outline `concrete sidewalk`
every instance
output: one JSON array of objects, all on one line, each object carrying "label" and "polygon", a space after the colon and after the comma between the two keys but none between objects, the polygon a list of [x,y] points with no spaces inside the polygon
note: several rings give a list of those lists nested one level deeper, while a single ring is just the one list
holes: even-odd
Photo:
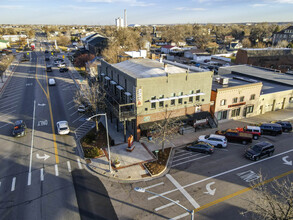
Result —
[{"label": "concrete sidewalk", "polygon": [[[105,155],[95,159],[91,159],[91,163],[88,163],[87,166],[92,173],[105,176],[112,180],[120,182],[134,182],[152,179],[153,177],[149,175],[147,170],[143,165],[145,162],[155,160],[155,155],[151,152],[161,149],[161,145],[152,141],[150,141],[146,138],[141,138],[139,142],[134,142],[135,148],[131,153],[126,151],[127,143],[120,143],[122,132],[118,133],[113,133],[115,130],[115,125],[108,122],[110,137],[120,144],[110,147],[111,155],[111,160],[113,161],[117,159],[121,162],[121,166],[116,169],[112,167],[113,172],[109,173],[109,164],[108,151],[105,149]],[[221,123],[219,123],[218,128],[208,129],[201,131],[185,133],[184,135],[176,134],[173,139],[165,144],[165,148],[171,147],[173,149],[182,147],[188,143],[192,142],[198,139],[199,136],[213,133],[217,130],[223,130],[229,128],[234,128],[244,126],[248,124],[254,124],[264,122],[269,122],[275,120],[288,120],[293,122],[293,109],[287,109],[266,113],[266,114],[238,120],[232,120]],[[161,175],[165,175],[168,171],[171,164],[167,164],[169,165]],[[172,158],[172,153],[170,155]]]}]

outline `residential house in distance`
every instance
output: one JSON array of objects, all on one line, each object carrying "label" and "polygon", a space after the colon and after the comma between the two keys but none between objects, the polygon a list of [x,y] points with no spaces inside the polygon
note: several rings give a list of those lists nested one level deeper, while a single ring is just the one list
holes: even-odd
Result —
[{"label": "residential house in distance", "polygon": [[0,50],[5,49],[9,47],[10,47],[10,45],[9,41],[5,40],[0,40]]},{"label": "residential house in distance", "polygon": [[[116,118],[117,128],[119,123],[123,122],[126,127],[134,136],[138,140],[142,135],[146,135],[155,122],[160,122],[168,115],[173,118],[180,118],[186,122],[203,119],[210,117],[210,98],[213,72],[209,71],[204,71],[195,67],[188,69],[169,64],[149,59],[132,59],[126,61],[114,64],[110,64],[102,60],[101,63],[101,71],[99,71],[99,80],[103,82],[107,97],[108,113]],[[123,108],[129,108],[124,111]],[[211,117],[211,124],[213,120]]]},{"label": "residential house in distance", "polygon": [[238,119],[266,113],[266,112],[275,111],[282,109],[293,108],[293,76],[288,74],[281,73],[266,69],[247,65],[236,65],[238,66],[223,67],[219,68],[219,75],[214,78],[211,100],[215,103],[211,108],[218,120]]},{"label": "residential house in distance", "polygon": [[188,50],[184,51],[184,57],[188,58],[195,62],[204,62],[206,60],[211,60],[211,54],[203,50],[199,49],[190,49],[192,50]]},{"label": "residential house in distance", "polygon": [[161,53],[168,54],[171,52],[172,52],[176,50],[180,50],[180,48],[175,46],[169,45],[164,45],[166,46],[162,46],[161,49]]},{"label": "residential house in distance", "polygon": [[27,38],[27,35],[22,34],[20,35],[3,35],[2,38],[7,41],[14,42],[18,41],[22,38]]},{"label": "residential house in distance", "polygon": [[287,72],[289,70],[293,69],[293,49],[289,48],[243,48],[238,50],[236,57],[235,63],[238,64],[250,64],[250,65],[263,67],[280,70],[283,72]]},{"label": "residential house in distance", "polygon": [[96,56],[99,56],[103,50],[104,49],[107,47],[108,43],[108,38],[101,35],[97,33],[95,33],[81,39],[82,42],[86,50],[88,50],[88,51]]},{"label": "residential house in distance", "polygon": [[279,41],[280,42],[286,40],[289,44],[292,40],[293,42],[293,26],[291,26],[287,28],[274,34],[273,35],[273,39],[272,41],[273,45],[277,45]]}]

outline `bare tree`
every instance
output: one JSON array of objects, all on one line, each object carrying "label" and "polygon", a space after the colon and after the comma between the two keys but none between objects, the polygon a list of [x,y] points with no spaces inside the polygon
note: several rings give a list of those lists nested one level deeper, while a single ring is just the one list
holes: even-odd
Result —
[{"label": "bare tree", "polygon": [[13,55],[10,55],[2,57],[2,59],[0,61],[0,76],[3,83],[3,74],[6,70],[13,60]]},{"label": "bare tree", "polygon": [[83,54],[79,55],[79,56],[75,58],[75,65],[78,67],[85,67],[87,62],[94,59],[96,57],[92,54]]},{"label": "bare tree", "polygon": [[[74,100],[75,104],[79,106],[79,105],[83,105],[88,106],[88,110],[87,108],[88,113],[92,116],[96,114],[100,111],[105,109],[105,95],[106,95],[100,88],[100,83],[98,82],[91,83],[90,87],[89,84],[87,80],[85,80],[85,83],[81,84],[80,88],[81,89],[76,92]],[[96,125],[96,130],[98,133],[98,118],[96,117],[94,118]]]},{"label": "bare tree", "polygon": [[262,176],[253,187],[255,192],[246,200],[250,203],[246,211],[241,213],[243,215],[250,213],[253,215],[253,219],[257,219],[264,220],[262,219],[271,220],[286,220],[293,219],[293,182],[288,178],[282,181],[274,180],[269,184],[265,182]]},{"label": "bare tree", "polygon": [[56,39],[58,44],[58,45],[62,46],[66,46],[70,44],[71,42],[71,38],[67,36],[61,36]]},{"label": "bare tree", "polygon": [[276,46],[278,48],[286,48],[289,44],[289,42],[285,40],[281,40],[283,41],[279,41]]},{"label": "bare tree", "polygon": [[251,46],[251,40],[250,42],[249,38],[245,38],[242,40],[242,44],[244,48],[250,48]]},{"label": "bare tree", "polygon": [[154,123],[154,124],[151,128],[153,131],[154,129],[154,134],[153,139],[160,144],[161,144],[162,148],[162,152],[164,152],[165,142],[171,141],[170,140],[175,133],[179,131],[180,126],[182,125],[180,122],[176,121],[176,118],[172,118],[171,116],[173,112],[171,111],[166,110],[166,111],[161,114],[164,114],[164,118],[160,123],[158,122]]}]

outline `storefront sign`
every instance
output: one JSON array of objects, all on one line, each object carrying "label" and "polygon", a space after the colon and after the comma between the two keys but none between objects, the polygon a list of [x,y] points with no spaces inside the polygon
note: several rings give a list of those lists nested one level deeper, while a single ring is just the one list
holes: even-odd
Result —
[{"label": "storefront sign", "polygon": [[242,103],[231,104],[233,105],[228,105],[228,108],[239,106],[244,105],[247,103],[245,102],[240,102]]},{"label": "storefront sign", "polygon": [[146,122],[150,121],[150,116],[145,116],[143,119],[144,122]]},{"label": "storefront sign", "polygon": [[142,87],[138,87],[140,88],[136,88],[136,103],[137,107],[139,107],[143,105],[143,93],[142,95],[143,91]]}]

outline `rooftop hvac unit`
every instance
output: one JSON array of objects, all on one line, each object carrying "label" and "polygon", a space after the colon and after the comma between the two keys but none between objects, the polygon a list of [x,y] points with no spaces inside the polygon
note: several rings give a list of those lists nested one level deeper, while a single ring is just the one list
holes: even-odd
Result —
[{"label": "rooftop hvac unit", "polygon": [[220,79],[219,83],[223,85],[227,85],[229,82],[229,78],[220,78]]}]

